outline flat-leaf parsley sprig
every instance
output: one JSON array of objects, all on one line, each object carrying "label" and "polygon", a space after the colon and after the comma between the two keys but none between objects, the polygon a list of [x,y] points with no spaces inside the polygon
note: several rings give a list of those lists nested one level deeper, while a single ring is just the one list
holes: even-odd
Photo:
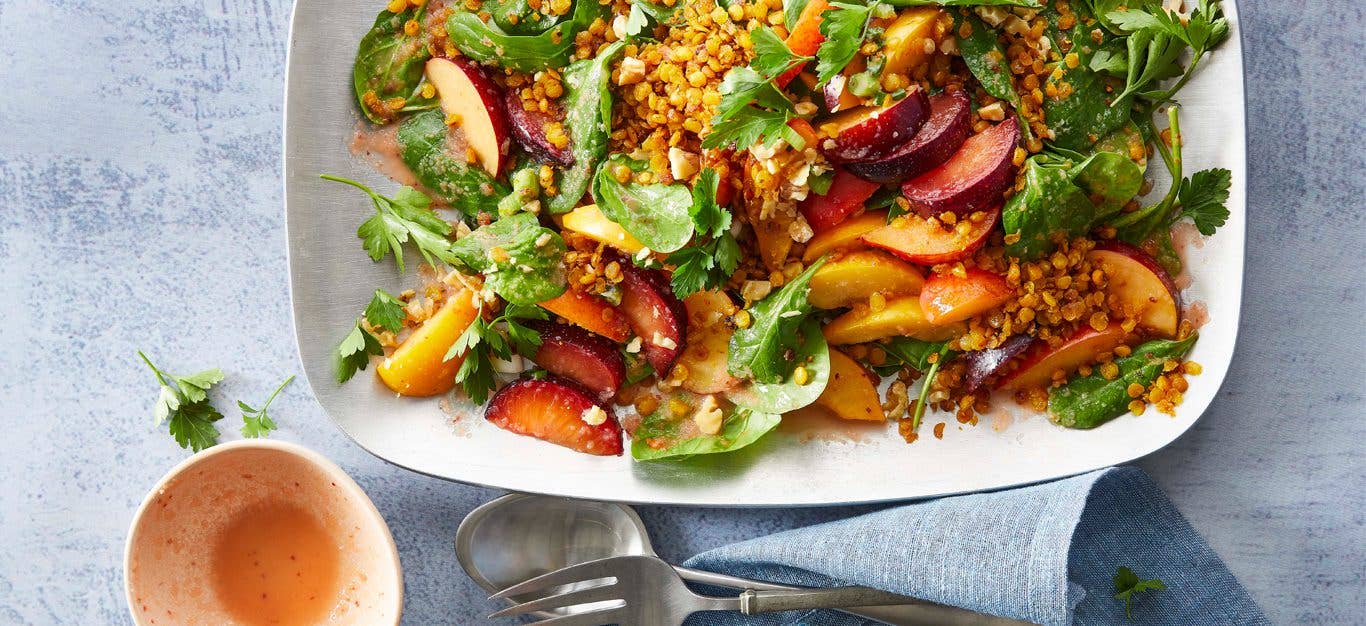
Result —
[{"label": "flat-leaf parsley sprig", "polygon": [[[511,360],[514,349],[518,354],[529,357],[535,354],[541,343],[541,337],[537,331],[521,323],[528,320],[548,320],[547,312],[536,305],[518,304],[508,304],[499,315],[490,320],[484,320],[482,304],[472,323],[462,333],[444,356],[444,361],[463,356],[463,360],[454,378],[474,404],[486,404],[490,393],[496,389],[496,381],[492,359]],[[503,330],[498,329],[501,323]]]},{"label": "flat-leaf parsley sprig", "polygon": [[720,179],[714,169],[704,169],[698,177],[693,188],[693,200],[690,210],[696,233],[693,243],[667,256],[667,262],[675,266],[671,280],[672,289],[680,299],[698,291],[721,287],[725,285],[738,266],[742,252],[730,230],[732,214],[716,202],[716,195]]},{"label": "flat-leaf parsley sprig", "polygon": [[721,99],[717,114],[712,121],[712,130],[702,141],[702,148],[718,148],[730,145],[746,147],[761,143],[770,144],[781,138],[795,148],[802,149],[806,144],[799,134],[788,125],[789,121],[798,116],[794,104],[773,81],[789,69],[811,59],[796,55],[767,27],[760,27],[751,34],[756,52],[756,59],[750,66],[733,68],[727,72],[718,89]]},{"label": "flat-leaf parsley sprig", "polygon": [[362,183],[324,173],[321,178],[350,185],[364,191],[372,200],[376,213],[359,226],[357,234],[363,241],[363,246],[373,261],[379,261],[387,255],[392,254],[400,272],[404,272],[403,244],[411,240],[429,265],[436,266],[434,258],[451,265],[457,260],[450,250],[451,242],[448,238],[452,230],[451,225],[431,210],[432,199],[410,187],[401,187],[391,198],[380,195]]},{"label": "flat-leaf parsley sprig", "polygon": [[338,346],[335,355],[335,372],[337,383],[347,382],[359,370],[367,369],[371,356],[383,356],[384,352],[379,340],[366,326],[378,328],[398,334],[403,328],[403,321],[406,317],[403,302],[383,290],[377,288],[362,317]]},{"label": "flat-leaf parsley sprig", "polygon": [[221,370],[214,368],[186,376],[177,376],[167,373],[155,366],[143,352],[137,351],[138,356],[152,371],[160,385],[160,391],[154,407],[154,414],[157,426],[167,421],[169,431],[179,445],[197,452],[215,445],[220,432],[213,423],[223,418],[223,414],[214,407],[208,399],[207,393],[210,388],[223,380],[224,376]]},{"label": "flat-leaf parsley sprig", "polygon": [[251,438],[265,437],[270,432],[278,428],[277,425],[267,412],[270,405],[283,389],[293,381],[295,377],[291,374],[269,396],[258,410],[240,400],[236,403],[242,412],[243,425],[239,431],[244,437]]}]

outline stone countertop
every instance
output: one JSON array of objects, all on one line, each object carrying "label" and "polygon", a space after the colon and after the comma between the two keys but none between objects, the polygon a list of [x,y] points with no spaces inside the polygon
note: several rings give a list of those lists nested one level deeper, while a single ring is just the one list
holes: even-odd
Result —
[{"label": "stone countertop", "polygon": [[[0,438],[0,623],[126,623],[120,564],[127,525],[146,488],[186,453],[152,426],[153,379],[133,355],[140,348],[173,371],[219,365],[229,376],[219,398],[262,399],[282,377],[298,371],[287,290],[279,175],[281,101],[289,3],[281,0],[169,3],[74,0],[63,2],[0,2],[0,240],[0,288],[4,326],[0,338],[0,408],[4,429]],[[1366,206],[1363,202],[1362,45],[1363,6],[1342,2],[1294,3],[1246,0],[1242,5],[1247,67],[1250,223],[1240,347],[1218,399],[1192,432],[1139,464],[1151,472],[1277,623],[1348,623],[1362,619],[1366,488],[1362,441],[1366,439],[1366,301],[1363,297]],[[408,623],[477,623],[492,607],[460,571],[450,545],[461,516],[496,493],[415,475],[373,459],[334,429],[301,382],[294,384],[272,407],[286,439],[305,443],[336,460],[367,490],[393,529],[405,569]],[[666,558],[678,559],[719,544],[847,515],[860,509],[730,510],[645,507],[642,512]]]}]

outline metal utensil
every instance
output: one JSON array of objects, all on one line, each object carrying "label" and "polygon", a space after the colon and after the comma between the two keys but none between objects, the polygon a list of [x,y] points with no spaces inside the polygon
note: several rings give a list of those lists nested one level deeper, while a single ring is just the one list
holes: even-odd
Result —
[{"label": "metal utensil", "polygon": [[[614,556],[633,555],[656,556],[644,524],[632,508],[618,503],[568,499],[527,494],[510,494],[488,502],[470,512],[458,527],[455,543],[457,557],[464,570],[479,586],[491,594],[531,578],[572,565]],[[868,619],[899,625],[936,624],[951,626],[975,624],[1006,625],[1023,623],[948,606],[906,598],[903,605],[838,609]],[[687,581],[734,589],[793,590],[800,588],[676,566],[675,571]],[[534,598],[516,595],[507,600],[517,604]],[[539,612],[541,618],[568,614],[564,612]]]},{"label": "metal utensil", "polygon": [[[671,565],[654,556],[631,555],[605,558],[547,573],[494,594],[492,598],[551,593],[537,599],[524,602],[494,613],[489,618],[504,617],[539,611],[580,607],[580,612],[551,618],[540,623],[564,626],[592,626],[609,623],[679,625],[691,614],[703,611],[738,611],[747,615],[783,611],[895,604],[905,601],[903,596],[864,587],[759,591],[747,589],[735,597],[711,597],[692,592]],[[554,593],[563,586],[572,586],[568,592]],[[589,584],[604,579],[609,581],[601,584]]]}]

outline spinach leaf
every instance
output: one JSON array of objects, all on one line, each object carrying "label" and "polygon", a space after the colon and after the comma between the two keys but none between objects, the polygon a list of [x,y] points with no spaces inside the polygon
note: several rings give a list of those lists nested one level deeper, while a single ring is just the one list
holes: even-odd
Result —
[{"label": "spinach leaf", "polygon": [[404,27],[411,19],[421,23],[426,4],[420,7],[408,9],[398,14],[383,10],[379,13],[373,26],[360,40],[353,66],[353,88],[362,112],[372,123],[383,124],[393,120],[396,111],[390,109],[387,102],[395,98],[410,99],[417,90],[423,76],[424,64],[430,56],[423,30],[412,36],[406,34]]},{"label": "spinach leaf", "polygon": [[[954,32],[961,33],[961,25],[965,23],[969,26],[970,34],[967,38],[959,37],[958,42],[961,56],[970,71],[987,93],[996,98],[1007,102],[1018,111],[1021,104],[1020,98],[1014,87],[1012,76],[1006,56],[995,31],[988,28],[974,13],[965,13],[956,16]],[[1032,138],[1031,128],[1023,119],[1017,119],[1026,141]]]},{"label": "spinach leaf", "polygon": [[821,332],[820,322],[809,318],[800,325],[802,340],[791,361],[805,368],[808,378],[806,384],[799,384],[794,380],[795,370],[780,383],[751,382],[737,389],[726,393],[726,397],[737,405],[761,412],[779,414],[796,410],[814,403],[824,391],[829,381],[830,368],[828,344]]},{"label": "spinach leaf", "polygon": [[1146,171],[1147,161],[1146,140],[1137,126],[1132,121],[1103,137],[1092,146],[1093,152],[1112,152],[1128,156],[1141,170]]},{"label": "spinach leaf", "polygon": [[478,228],[452,245],[451,252],[467,267],[484,275],[485,285],[511,304],[534,304],[559,296],[565,291],[567,282],[563,259],[567,247],[559,234],[540,225],[536,218],[529,214],[521,213]]},{"label": "spinach leaf", "polygon": [[541,34],[562,21],[567,16],[549,16],[531,7],[528,0],[485,0],[479,9],[488,13],[500,29],[509,35],[522,36],[533,36]]},{"label": "spinach leaf", "polygon": [[[610,63],[625,45],[625,41],[619,41],[602,50],[595,59],[584,59],[571,64],[564,73],[564,82],[568,91],[563,101],[567,115],[564,122],[571,140],[571,151],[575,160],[571,166],[561,172],[558,181],[558,194],[547,199],[546,207],[551,214],[568,212],[578,204],[588,190],[594,173],[606,154],[610,130],[612,102],[609,90]],[[595,0],[580,0],[595,5]]]},{"label": "spinach leaf", "polygon": [[478,62],[498,65],[505,68],[532,74],[550,68],[559,68],[568,64],[574,47],[575,35],[600,18],[609,18],[608,8],[595,0],[577,0],[571,18],[538,35],[518,35],[506,33],[497,23],[487,24],[472,12],[456,12],[448,19],[447,29],[451,42],[465,55]]},{"label": "spinach leaf", "polygon": [[592,194],[600,209],[607,218],[616,223],[651,250],[664,253],[676,251],[688,243],[694,234],[693,220],[689,212],[694,197],[686,184],[638,184],[634,182],[620,183],[614,173],[618,166],[626,165],[634,173],[649,170],[648,162],[631,159],[623,155],[612,155],[599,167],[593,183]]},{"label": "spinach leaf", "polygon": [[1163,362],[1168,359],[1179,360],[1186,355],[1197,339],[1197,335],[1193,334],[1186,339],[1178,341],[1166,340],[1149,341],[1135,348],[1129,356],[1116,359],[1114,363],[1119,366],[1120,375],[1113,380],[1107,380],[1096,370],[1089,376],[1075,378],[1049,392],[1049,411],[1052,421],[1067,428],[1088,429],[1093,428],[1123,414],[1132,400],[1127,393],[1128,386],[1136,383],[1146,387],[1153,383],[1162,372]]},{"label": "spinach leaf", "polygon": [[802,347],[798,331],[802,321],[813,310],[807,299],[811,277],[826,262],[823,256],[781,289],[751,306],[749,312],[753,321],[749,327],[737,330],[729,342],[728,370],[731,375],[742,378],[751,378],[757,382],[777,384],[787,380],[795,365],[787,355],[788,351],[797,351]]},{"label": "spinach leaf", "polygon": [[1048,11],[1049,28],[1048,35],[1056,48],[1070,46],[1069,52],[1078,54],[1079,65],[1071,69],[1064,62],[1056,65],[1062,72],[1060,77],[1049,76],[1047,84],[1067,95],[1061,98],[1046,97],[1043,105],[1046,124],[1055,135],[1050,143],[1069,150],[1084,151],[1096,141],[1129,121],[1132,97],[1114,98],[1123,90],[1124,80],[1097,72],[1090,68],[1091,59],[1100,49],[1114,50],[1106,46],[1116,37],[1102,29],[1099,43],[1091,37],[1094,30],[1094,17],[1082,2],[1071,4],[1077,19],[1072,29],[1063,30],[1058,27],[1059,13]]},{"label": "spinach leaf", "polygon": [[1045,7],[1040,0],[884,0],[887,4],[897,7],[932,6],[1011,6],[1040,9]]},{"label": "spinach leaf", "polygon": [[1003,230],[1009,235],[1018,235],[1018,239],[1006,246],[1007,254],[1022,259],[1031,259],[1050,252],[1058,235],[1074,236],[1084,234],[1102,220],[1119,212],[1123,205],[1135,196],[1142,184],[1143,170],[1126,156],[1112,152],[1098,152],[1079,163],[1042,154],[1032,157],[1025,163],[1025,187],[1009,199],[1002,211]]},{"label": "spinach leaf", "polygon": [[428,110],[410,117],[400,125],[397,135],[401,158],[420,183],[438,198],[452,207],[468,215],[473,215],[485,210],[493,212],[498,200],[510,192],[506,185],[490,176],[481,167],[469,165],[463,156],[455,156],[448,147],[451,130],[446,124],[444,115],[439,110]]},{"label": "spinach leaf", "polygon": [[[733,451],[751,444],[776,427],[782,421],[779,415],[764,413],[741,407],[733,407],[725,411],[720,431],[715,436],[697,433],[682,439],[678,438],[683,425],[682,421],[691,417],[676,418],[670,413],[667,402],[662,402],[659,410],[645,417],[632,435],[631,452],[633,458],[638,461],[648,461]],[[698,396],[691,394],[684,394],[692,400],[689,405],[696,406]],[[650,445],[653,441],[656,445],[667,444],[657,448]]]},{"label": "spinach leaf", "polygon": [[881,376],[889,376],[906,366],[923,373],[931,367],[930,356],[938,353],[940,362],[947,362],[958,354],[947,348],[949,341],[933,342],[907,337],[895,337],[879,345],[888,357],[884,365],[872,368]]}]

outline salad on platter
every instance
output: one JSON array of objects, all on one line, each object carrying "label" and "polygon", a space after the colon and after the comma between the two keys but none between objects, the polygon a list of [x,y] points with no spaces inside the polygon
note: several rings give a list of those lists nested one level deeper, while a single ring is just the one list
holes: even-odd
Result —
[{"label": "salad on platter", "polygon": [[399,396],[465,398],[499,428],[587,453],[651,461],[736,450],[763,438],[794,411],[818,411],[834,419],[890,423],[906,442],[943,434],[947,420],[973,425],[997,403],[1014,403],[1065,428],[1092,429],[1112,420],[1174,413],[1201,365],[1186,359],[1203,319],[1199,304],[1183,303],[1182,245],[1225,224],[1231,172],[1185,165],[1178,95],[1230,31],[1216,0],[630,0],[392,0],[360,40],[352,74],[360,121],[352,146],[395,183],[375,186],[323,174],[369,198],[373,211],[357,227],[362,250],[376,263],[390,259],[411,284],[397,294],[379,289],[335,351],[337,380],[344,383],[372,364],[380,382]]}]

